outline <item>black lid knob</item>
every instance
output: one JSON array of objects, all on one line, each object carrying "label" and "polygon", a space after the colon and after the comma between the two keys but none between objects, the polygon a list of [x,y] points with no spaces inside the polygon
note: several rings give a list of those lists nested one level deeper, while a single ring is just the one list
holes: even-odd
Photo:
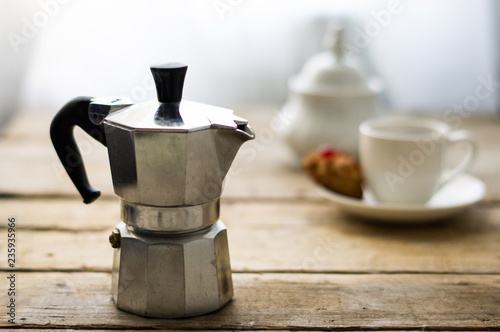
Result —
[{"label": "black lid knob", "polygon": [[182,98],[183,85],[187,69],[187,65],[179,63],[167,63],[167,64],[151,66],[151,69],[155,83],[159,102],[164,103],[180,102]]}]

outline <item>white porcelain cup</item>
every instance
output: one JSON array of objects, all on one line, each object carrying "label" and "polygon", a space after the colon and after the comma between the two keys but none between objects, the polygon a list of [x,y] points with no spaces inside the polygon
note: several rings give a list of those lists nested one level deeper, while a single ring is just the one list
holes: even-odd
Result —
[{"label": "white porcelain cup", "polygon": [[[363,174],[367,185],[376,199],[380,202],[419,204],[425,204],[438,189],[464,171],[468,170],[475,158],[477,150],[477,145],[469,132],[465,130],[451,131],[450,126],[443,122],[427,118],[408,116],[390,116],[366,120],[359,126],[360,142],[359,154]],[[452,144],[461,144],[464,149],[464,157],[458,165],[450,170],[444,168],[447,149]]]}]

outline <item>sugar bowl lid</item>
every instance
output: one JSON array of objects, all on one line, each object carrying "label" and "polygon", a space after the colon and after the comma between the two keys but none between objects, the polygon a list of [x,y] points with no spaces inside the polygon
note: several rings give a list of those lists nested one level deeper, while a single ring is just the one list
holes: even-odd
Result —
[{"label": "sugar bowl lid", "polygon": [[330,23],[323,39],[323,44],[326,51],[322,52],[311,57],[304,65],[300,73],[289,81],[289,86],[290,90],[302,94],[332,96],[352,96],[378,94],[380,87],[366,81],[361,72],[354,67],[346,63],[343,46],[344,31],[342,27],[335,23]]}]

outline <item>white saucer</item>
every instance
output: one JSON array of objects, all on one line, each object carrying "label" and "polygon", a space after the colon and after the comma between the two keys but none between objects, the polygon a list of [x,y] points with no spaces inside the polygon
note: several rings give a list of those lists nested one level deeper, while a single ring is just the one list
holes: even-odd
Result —
[{"label": "white saucer", "polygon": [[406,204],[384,203],[376,202],[370,192],[365,189],[363,199],[359,200],[335,193],[323,187],[318,186],[319,190],[323,196],[336,203],[339,207],[345,211],[361,217],[391,223],[407,223],[428,222],[452,216],[462,211],[481,200],[484,196],[486,192],[485,184],[479,179],[469,174],[462,174],[435,193],[431,200],[425,204]]}]

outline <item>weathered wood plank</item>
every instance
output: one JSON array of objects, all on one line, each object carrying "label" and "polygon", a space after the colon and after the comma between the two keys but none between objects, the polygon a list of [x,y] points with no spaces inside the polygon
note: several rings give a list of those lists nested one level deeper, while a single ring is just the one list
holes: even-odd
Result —
[{"label": "weathered wood plank", "polygon": [[39,199],[0,199],[0,219],[0,229],[5,229],[7,226],[7,217],[17,217],[17,227],[22,232],[25,230],[50,230],[73,231],[105,231],[109,230],[116,225],[120,218],[120,200],[116,197],[111,198],[101,199],[90,205],[85,205],[79,198]]},{"label": "weathered wood plank", "polygon": [[[324,202],[266,202],[256,203],[232,201],[222,201],[222,219],[229,229],[229,240],[232,266],[235,271],[290,271],[385,272],[411,272],[500,273],[500,208],[483,203],[473,208],[455,220],[435,224],[418,226],[388,226],[372,225],[340,212],[334,207]],[[5,252],[6,227],[7,217],[13,215],[17,217],[18,235],[19,268],[42,270],[87,270],[110,271],[112,259],[112,251],[107,239],[111,231],[119,220],[119,203],[114,201],[102,201],[86,206],[75,200],[0,200],[0,211],[4,212],[5,223],[0,225],[0,252]],[[0,259],[0,268],[5,269],[7,262]]]},{"label": "weathered wood plank", "polygon": [[51,121],[55,113],[49,110],[41,110],[21,110],[9,119],[9,121],[2,130],[0,138],[2,142],[5,141],[13,141],[18,140],[35,141],[38,139],[47,137]]},{"label": "weathered wood plank", "polygon": [[[482,205],[472,209],[453,221],[424,226],[390,226],[372,225],[342,213],[332,206],[321,204],[254,204],[252,208],[249,204],[236,203],[226,206],[222,211],[228,226],[234,267],[244,270],[260,270],[271,271],[275,270],[314,271],[356,271],[365,272],[388,271],[488,273],[499,273],[500,255],[487,253],[498,253],[500,248],[497,240],[500,234],[500,210]],[[252,213],[243,211],[257,211]]]},{"label": "weathered wood plank", "polygon": [[[272,120],[274,112],[243,112],[246,117],[250,119],[258,133],[257,139],[246,143],[235,160],[225,187],[225,196],[236,198],[275,198],[292,199],[303,198],[316,199],[320,198],[311,181],[299,170],[289,168],[293,163],[292,155],[281,140]],[[4,174],[0,183],[0,194],[43,195],[70,195],[77,198],[77,192],[60,164],[50,142],[48,130],[52,114],[44,113],[35,115],[36,125],[29,119],[30,115],[20,114],[6,132],[0,143],[0,174]],[[487,200],[500,200],[500,178],[497,173],[500,168],[500,150],[497,145],[500,140],[500,121],[496,119],[467,119],[461,127],[472,131],[477,137],[481,147],[478,159],[471,172],[484,180],[488,185]],[[77,141],[80,143],[91,182],[102,191],[105,196],[113,196],[110,172],[106,149],[77,129]]]},{"label": "weathered wood plank", "polygon": [[[120,329],[100,329],[102,328],[93,329],[90,327],[78,327],[77,331],[107,332],[114,332],[126,330],[131,330],[126,328]],[[68,329],[64,328],[60,329],[50,329],[43,328],[42,332],[64,332],[75,331],[75,329]],[[31,328],[26,328],[23,326],[22,328],[18,328],[17,331],[30,332],[40,332],[41,328],[37,329]],[[146,326],[147,327],[141,328],[134,328],[133,331],[136,332],[141,332],[155,330],[154,328],[150,328]],[[167,329],[171,332],[175,332],[186,331],[185,329]],[[217,331],[226,332],[230,332],[233,330],[217,329]],[[251,330],[257,332],[270,331],[268,330]],[[7,326],[8,329],[11,326]],[[395,332],[399,332],[394,330],[393,330]]]},{"label": "weathered wood plank", "polygon": [[[105,273],[16,273],[19,292],[16,298],[16,320],[18,327],[35,328],[77,328],[116,329],[123,328],[226,329],[306,330],[365,329],[480,330],[500,328],[500,276],[428,275],[334,275],[320,274],[316,275],[262,274],[234,274],[235,298],[226,307],[214,313],[189,319],[147,319],[118,310],[110,298],[110,275]],[[1,311],[0,326],[7,326],[5,312]],[[7,303],[7,295],[1,292],[0,303]]]},{"label": "weathered wood plank", "polygon": [[94,203],[86,206],[80,199],[71,198],[47,199],[0,199],[0,219],[0,229],[7,228],[7,217],[16,217],[17,221],[17,227],[23,230],[49,230],[74,231],[104,231],[109,230],[115,226],[120,220],[120,200],[115,196],[113,199],[101,199]]}]

